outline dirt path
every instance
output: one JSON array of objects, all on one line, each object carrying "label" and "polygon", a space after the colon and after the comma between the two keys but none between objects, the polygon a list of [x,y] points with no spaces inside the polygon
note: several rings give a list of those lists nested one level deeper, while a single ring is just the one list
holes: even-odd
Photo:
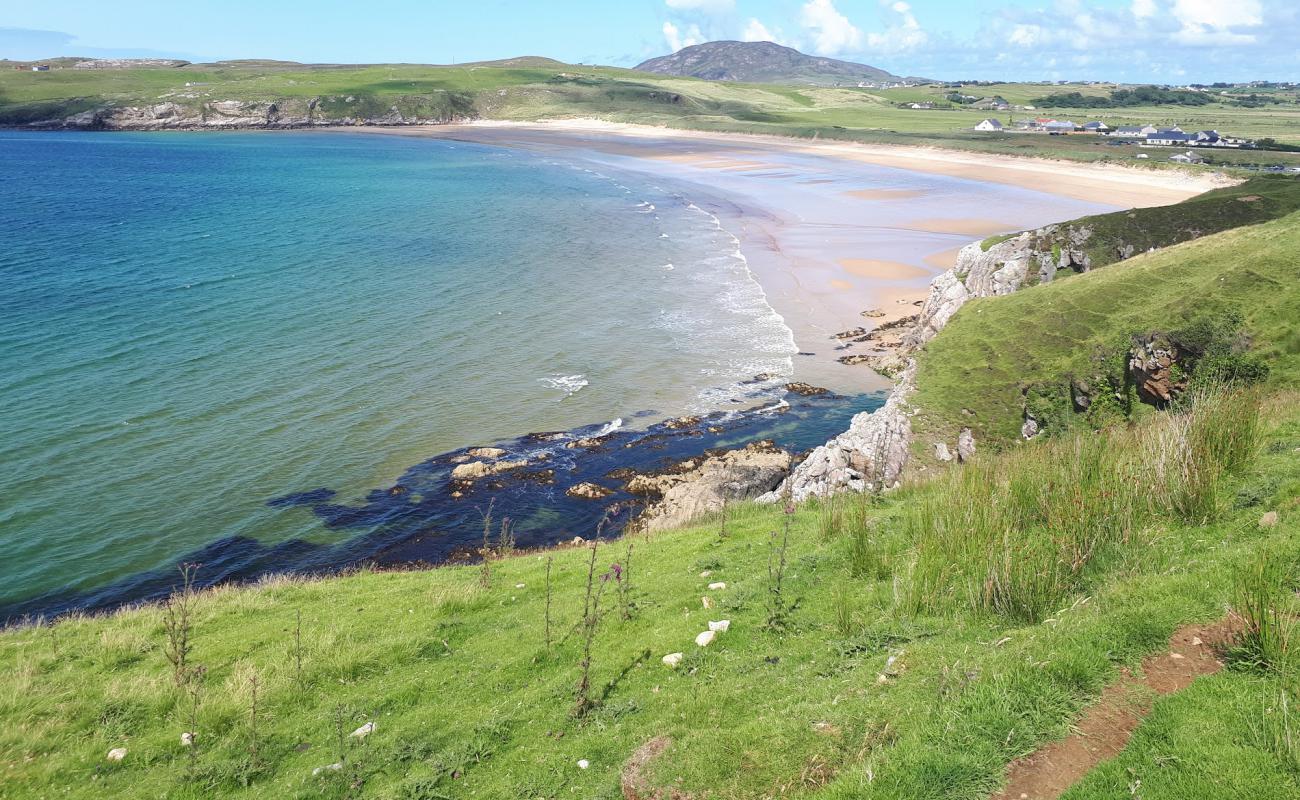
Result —
[{"label": "dirt path", "polygon": [[1099,763],[1120,753],[1142,720],[1150,712],[1156,697],[1180,691],[1190,685],[1195,678],[1217,672],[1223,665],[1217,655],[1232,639],[1236,629],[1232,618],[1213,623],[1183,626],[1171,637],[1168,651],[1150,656],[1142,661],[1140,678],[1126,671],[1120,680],[1105,689],[1099,701],[1078,720],[1071,735],[1012,762],[1008,769],[1006,787],[989,800],[1055,800]]}]

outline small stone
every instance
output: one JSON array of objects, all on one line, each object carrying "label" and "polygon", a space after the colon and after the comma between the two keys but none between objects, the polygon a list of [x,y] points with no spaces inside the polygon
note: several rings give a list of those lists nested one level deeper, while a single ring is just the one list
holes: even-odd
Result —
[{"label": "small stone", "polygon": [[194,732],[183,732],[180,737],[180,742],[182,746],[192,746],[194,742]]},{"label": "small stone", "polygon": [[709,584],[708,587],[709,590],[726,590],[726,582],[715,582]]},{"label": "small stone", "polygon": [[337,772],[342,770],[342,763],[334,763],[326,766],[313,769],[312,774],[313,776],[317,776],[327,771],[333,771]]},{"label": "small stone", "polygon": [[684,657],[684,653],[680,652],[677,652],[666,655],[661,659],[663,663],[670,668],[676,668],[680,663]]},{"label": "small stone", "polygon": [[710,570],[704,570],[699,573],[699,578],[708,578],[712,574]]},{"label": "small stone", "polygon": [[717,635],[716,631],[710,630],[699,633],[695,639],[695,643],[700,647],[706,647],[714,641]]},{"label": "small stone", "polygon": [[108,761],[115,762],[120,762],[127,756],[127,749],[123,747],[120,747],[109,750],[106,757]]},{"label": "small stone", "polygon": [[1171,659],[1180,660],[1186,658],[1181,653],[1171,652],[1170,655]]},{"label": "small stone", "polygon": [[522,589],[526,588],[526,584],[522,583],[519,583],[515,585],[516,590],[517,589]]},{"label": "small stone", "polygon": [[1270,528],[1276,526],[1279,520],[1279,514],[1275,511],[1269,511],[1262,516],[1259,521],[1259,526],[1263,528]]},{"label": "small stone", "polygon": [[879,674],[876,680],[877,685],[882,685],[888,682],[888,677],[883,674]]},{"label": "small stone", "polygon": [[1197,636],[1193,636],[1190,643],[1194,646],[1201,646],[1204,642]]},{"label": "small stone", "polygon": [[358,739],[366,737],[376,729],[376,723],[372,721],[366,723],[351,733],[351,736]]},{"label": "small stone", "polygon": [[708,609],[712,608],[713,604],[712,599],[706,595],[701,598],[702,605],[704,609]]},{"label": "small stone", "polygon": [[577,761],[577,765],[580,769],[585,770],[589,768],[590,762],[586,759],[581,759]]},{"label": "small stone", "polygon": [[584,544],[584,539],[580,536],[576,536],[571,540],[571,544],[576,545],[580,545]]},{"label": "small stone", "polygon": [[721,620],[719,621],[709,621],[708,626],[710,631],[719,633],[726,632],[729,630],[730,620]]}]

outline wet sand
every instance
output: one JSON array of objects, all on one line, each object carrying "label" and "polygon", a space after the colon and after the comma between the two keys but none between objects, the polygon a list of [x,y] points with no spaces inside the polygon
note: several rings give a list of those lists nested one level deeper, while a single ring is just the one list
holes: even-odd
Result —
[{"label": "wet sand", "polygon": [[660,177],[668,185],[679,187],[684,199],[716,215],[724,227],[734,234],[768,300],[792,330],[801,353],[793,359],[793,378],[847,394],[884,389],[889,383],[865,366],[839,364],[839,357],[870,351],[870,346],[834,336],[861,327],[869,330],[915,313],[933,277],[954,264],[958,249],[972,241],[1119,208],[1175,202],[1212,188],[1212,181],[1174,174],[1045,162],[981,156],[910,148],[882,148],[755,136],[713,134],[582,121],[529,124],[488,123],[365,132],[448,138],[530,150]]}]

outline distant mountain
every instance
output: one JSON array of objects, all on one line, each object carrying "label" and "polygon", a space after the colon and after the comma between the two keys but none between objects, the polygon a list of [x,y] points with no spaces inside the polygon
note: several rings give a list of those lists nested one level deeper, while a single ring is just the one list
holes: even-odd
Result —
[{"label": "distant mountain", "polygon": [[648,60],[637,66],[637,70],[669,75],[701,78],[706,80],[829,86],[900,81],[904,79],[872,66],[822,57],[809,56],[791,48],[767,42],[716,41],[684,48],[672,54]]}]

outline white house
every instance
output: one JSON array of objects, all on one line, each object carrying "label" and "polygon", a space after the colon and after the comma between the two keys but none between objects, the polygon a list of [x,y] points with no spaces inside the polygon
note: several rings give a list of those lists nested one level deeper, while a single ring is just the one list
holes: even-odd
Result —
[{"label": "white house", "polygon": [[978,131],[995,132],[999,132],[1003,130],[1003,126],[999,120],[990,118],[991,119],[985,119],[975,126],[974,129]]},{"label": "white house", "polygon": [[1103,122],[1099,121],[1092,121],[1083,124],[1082,128],[1086,132],[1102,134],[1110,131],[1110,127]]},{"label": "white house", "polygon": [[1189,150],[1185,153],[1181,153],[1170,156],[1169,160],[1177,163],[1192,164],[1201,164],[1205,162],[1205,158],[1200,155]]}]

